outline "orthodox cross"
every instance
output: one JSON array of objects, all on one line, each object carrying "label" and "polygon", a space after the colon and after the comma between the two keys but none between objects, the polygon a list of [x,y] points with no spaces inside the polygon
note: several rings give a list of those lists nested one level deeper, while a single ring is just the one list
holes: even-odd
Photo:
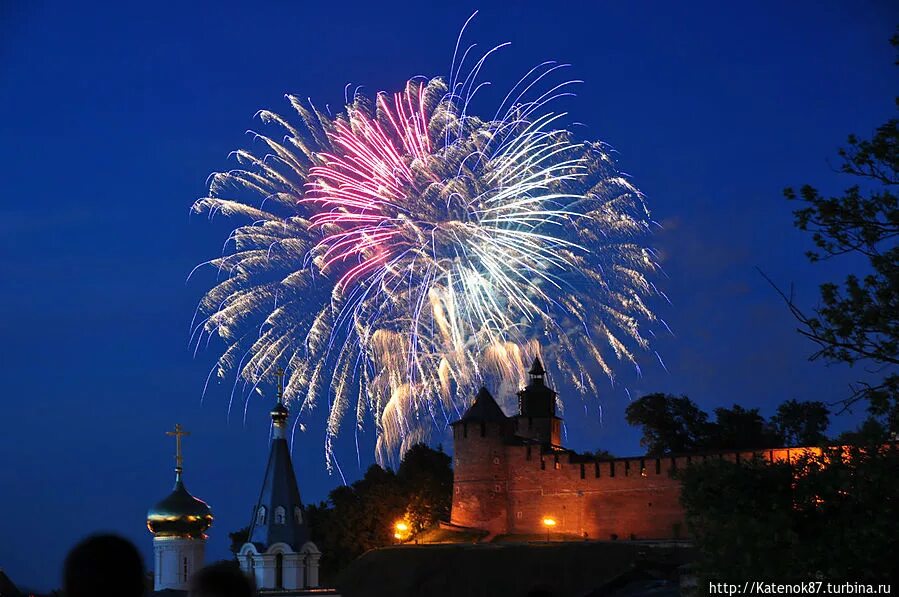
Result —
[{"label": "orthodox cross", "polygon": [[278,381],[277,390],[277,399],[279,404],[283,402],[283,385],[284,373],[285,375],[284,369],[279,367],[276,373]]},{"label": "orthodox cross", "polygon": [[174,430],[166,432],[166,435],[175,437],[176,441],[176,467],[181,470],[183,460],[181,442],[183,437],[191,434],[183,430],[182,426],[180,424],[176,424]]}]

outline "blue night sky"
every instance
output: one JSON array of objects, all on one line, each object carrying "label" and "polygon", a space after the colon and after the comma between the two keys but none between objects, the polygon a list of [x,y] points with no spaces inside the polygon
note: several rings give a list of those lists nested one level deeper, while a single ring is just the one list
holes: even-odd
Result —
[{"label": "blue night sky", "polygon": [[[0,565],[16,582],[40,589],[57,587],[63,555],[81,535],[107,529],[129,536],[149,557],[151,538],[144,525],[145,510],[170,490],[173,442],[162,434],[177,421],[195,433],[186,440],[186,482],[191,491],[211,504],[216,515],[206,558],[213,560],[227,556],[227,533],[245,525],[263,473],[268,437],[268,402],[253,400],[247,416],[227,416],[228,386],[215,386],[201,402],[201,388],[216,351],[190,354],[188,326],[205,281],[184,282],[194,264],[219,252],[228,222],[189,217],[188,206],[201,194],[209,172],[229,167],[228,151],[252,143],[244,132],[261,106],[289,113],[282,94],[290,92],[339,106],[346,83],[362,84],[368,92],[395,89],[412,75],[446,75],[459,28],[475,9],[481,9],[468,36],[484,45],[513,42],[484,73],[502,91],[539,60],[572,62],[571,76],[586,80],[568,107],[585,134],[615,146],[622,167],[646,193],[655,218],[664,226],[650,241],[663,255],[667,278],[659,282],[673,303],[656,305],[676,334],[656,343],[669,371],[647,359],[641,380],[622,370],[622,383],[583,406],[576,396],[567,404],[568,444],[577,449],[606,448],[619,455],[639,453],[638,433],[623,422],[627,386],[635,397],[654,390],[688,394],[705,409],[737,402],[769,414],[786,398],[838,400],[864,371],[807,362],[812,347],[798,335],[785,307],[755,269],[760,268],[785,287],[793,284],[799,305],[814,306],[820,281],[845,275],[854,262],[811,265],[803,258],[810,239],[795,230],[782,187],[811,181],[834,193],[850,183],[832,172],[837,148],[851,131],[866,135],[892,114],[897,77],[888,40],[899,18],[899,6],[888,2],[619,3],[615,2],[474,3],[467,1],[440,4],[384,2],[112,3],[90,7],[81,3],[4,2],[0,7],[0,256],[0,344],[3,356],[0,449]],[[320,411],[296,437],[294,456],[304,500],[320,501],[340,479],[326,474],[322,454],[323,429]],[[339,448],[347,478],[360,476],[351,434]],[[858,423],[860,414],[835,419],[835,432]],[[362,469],[371,462],[370,449],[362,448]]]}]

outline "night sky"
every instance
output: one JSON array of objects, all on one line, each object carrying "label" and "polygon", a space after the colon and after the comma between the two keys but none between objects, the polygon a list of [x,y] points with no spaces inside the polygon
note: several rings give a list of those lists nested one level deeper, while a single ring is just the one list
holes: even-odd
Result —
[{"label": "night sky", "polygon": [[[646,194],[654,217],[664,226],[650,241],[662,253],[667,277],[659,281],[673,305],[655,304],[675,333],[656,342],[670,372],[648,358],[641,380],[622,369],[622,383],[585,404],[574,396],[567,404],[569,446],[637,455],[639,434],[623,422],[627,386],[635,397],[654,390],[687,394],[706,410],[736,402],[769,414],[786,398],[838,401],[865,372],[806,361],[813,347],[795,333],[790,314],[755,268],[794,291],[800,306],[814,306],[820,281],[840,277],[856,264],[849,261],[812,265],[803,257],[811,241],[792,227],[791,206],[781,196],[783,186],[813,182],[834,193],[851,183],[834,174],[836,149],[851,131],[866,135],[891,115],[897,80],[889,38],[899,18],[899,6],[889,2],[689,3],[555,2],[478,4],[466,1],[441,5],[366,2],[112,3],[90,7],[77,3],[3,2],[0,6],[0,295],[3,397],[0,401],[0,565],[17,583],[44,590],[58,587],[62,557],[79,537],[98,530],[113,530],[135,541],[149,560],[152,540],[144,525],[146,509],[171,490],[174,445],[163,433],[178,421],[194,434],[185,440],[187,487],[214,508],[207,561],[227,557],[227,533],[247,524],[266,461],[269,402],[253,400],[245,423],[239,410],[228,419],[229,385],[215,386],[201,402],[203,382],[217,351],[192,356],[188,346],[189,322],[206,282],[184,283],[194,264],[219,253],[229,222],[188,215],[210,172],[229,167],[228,151],[252,144],[245,132],[262,106],[290,113],[282,94],[291,92],[339,107],[346,83],[362,84],[367,92],[397,89],[410,75],[446,75],[459,28],[475,9],[481,9],[467,37],[486,46],[512,42],[487,68],[484,76],[503,92],[533,65],[548,58],[572,63],[571,76],[586,80],[568,107],[585,137],[602,139],[617,148],[620,165]],[[326,474],[322,453],[323,430],[320,411],[295,438],[294,457],[305,502],[322,500],[340,478]],[[361,435],[362,465],[357,465],[352,433],[340,440],[341,465],[351,481],[371,462],[371,433]],[[834,420],[835,432],[857,424],[860,412]]]}]

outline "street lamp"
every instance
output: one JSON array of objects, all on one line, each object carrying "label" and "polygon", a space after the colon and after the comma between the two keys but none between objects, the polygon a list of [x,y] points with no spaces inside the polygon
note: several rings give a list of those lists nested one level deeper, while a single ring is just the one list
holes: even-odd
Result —
[{"label": "street lamp", "polygon": [[550,540],[550,533],[554,526],[555,527],[557,523],[555,519],[551,517],[544,517],[542,523],[546,527],[547,533],[547,542],[551,541]]},{"label": "street lamp", "polygon": [[394,538],[398,540],[402,540],[404,536],[409,530],[409,526],[405,522],[401,521],[397,521],[394,527],[395,529]]}]

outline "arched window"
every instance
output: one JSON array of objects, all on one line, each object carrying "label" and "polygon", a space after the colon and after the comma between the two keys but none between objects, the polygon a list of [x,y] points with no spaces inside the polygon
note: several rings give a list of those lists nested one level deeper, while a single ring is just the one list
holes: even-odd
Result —
[{"label": "arched window", "polygon": [[275,584],[275,589],[283,589],[283,554],[279,552],[276,556]]},{"label": "arched window", "polygon": [[297,505],[294,509],[294,519],[297,524],[302,524],[303,520],[302,509],[298,506]]},{"label": "arched window", "polygon": [[257,512],[256,523],[260,525],[265,524],[266,520],[266,510],[264,506],[260,506]]},{"label": "arched window", "polygon": [[285,514],[286,514],[285,510],[282,506],[278,506],[275,510],[274,519],[275,524],[281,525],[285,524]]}]

